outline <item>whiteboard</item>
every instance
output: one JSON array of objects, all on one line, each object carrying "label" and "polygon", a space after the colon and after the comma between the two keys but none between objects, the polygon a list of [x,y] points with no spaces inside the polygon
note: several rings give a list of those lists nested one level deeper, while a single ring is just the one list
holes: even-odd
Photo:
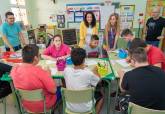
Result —
[{"label": "whiteboard", "polygon": [[115,6],[102,6],[100,7],[101,17],[101,29],[105,29],[105,26],[108,21],[109,17],[113,12],[114,14],[115,8]]}]

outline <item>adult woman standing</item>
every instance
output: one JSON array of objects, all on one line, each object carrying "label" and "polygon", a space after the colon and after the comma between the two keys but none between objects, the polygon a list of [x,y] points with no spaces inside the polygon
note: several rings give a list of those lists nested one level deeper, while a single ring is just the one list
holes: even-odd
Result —
[{"label": "adult woman standing", "polygon": [[91,37],[93,34],[98,35],[98,28],[96,24],[96,19],[93,13],[94,12],[86,12],[84,19],[81,23],[80,26],[80,38],[79,45],[81,48],[84,47],[85,43],[86,44],[88,45],[90,41]]},{"label": "adult woman standing", "polygon": [[120,23],[118,14],[114,13],[112,14],[111,14],[105,28],[105,33],[106,45],[108,50],[114,50],[116,48],[117,40],[119,36],[120,32],[120,24],[119,26]]}]

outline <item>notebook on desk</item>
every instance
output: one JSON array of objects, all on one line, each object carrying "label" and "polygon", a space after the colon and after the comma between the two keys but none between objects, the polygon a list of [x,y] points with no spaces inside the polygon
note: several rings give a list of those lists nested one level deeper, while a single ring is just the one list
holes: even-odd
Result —
[{"label": "notebook on desk", "polygon": [[119,64],[123,67],[129,67],[130,66],[126,61],[125,59],[121,59],[119,60],[115,60],[115,62]]}]

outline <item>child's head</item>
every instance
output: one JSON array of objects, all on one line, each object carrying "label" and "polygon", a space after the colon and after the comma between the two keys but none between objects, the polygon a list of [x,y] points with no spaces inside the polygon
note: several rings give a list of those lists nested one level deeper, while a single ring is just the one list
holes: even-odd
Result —
[{"label": "child's head", "polygon": [[146,51],[147,46],[146,42],[143,40],[141,39],[143,38],[136,38],[133,40],[132,41],[130,45],[129,50],[131,52],[133,52],[136,48],[140,47],[145,49]]},{"label": "child's head", "polygon": [[91,48],[96,48],[99,44],[99,37],[96,35],[92,35],[91,38],[90,44]]},{"label": "child's head", "polygon": [[131,65],[135,67],[138,67],[139,65],[140,64],[147,63],[147,54],[144,48],[140,47],[137,48],[133,50],[135,51],[133,51],[129,52],[131,60]]},{"label": "child's head", "polygon": [[23,62],[26,63],[34,64],[38,64],[40,58],[39,51],[39,47],[34,44],[28,44],[30,45],[26,45],[22,50],[22,54]]},{"label": "child's head", "polygon": [[74,48],[71,52],[71,59],[74,65],[77,66],[84,64],[86,55],[86,51],[84,49],[80,48]]},{"label": "child's head", "polygon": [[61,35],[55,35],[53,38],[53,43],[57,49],[58,48],[60,47],[62,43],[62,39]]},{"label": "child's head", "polygon": [[129,29],[124,29],[121,34],[121,37],[125,38],[124,39],[124,40],[129,41],[131,41],[134,37],[132,31]]}]

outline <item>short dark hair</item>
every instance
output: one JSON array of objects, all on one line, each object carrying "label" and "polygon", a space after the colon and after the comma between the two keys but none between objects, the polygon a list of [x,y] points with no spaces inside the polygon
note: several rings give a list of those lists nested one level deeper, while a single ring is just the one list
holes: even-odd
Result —
[{"label": "short dark hair", "polygon": [[92,20],[91,24],[92,28],[96,26],[96,19],[94,13],[90,11],[86,12],[84,19],[84,22],[87,27],[89,27],[89,23],[87,22],[87,18],[86,20],[88,14],[91,14],[92,16]]},{"label": "short dark hair", "polygon": [[80,65],[84,62],[86,55],[86,51],[84,49],[80,48],[74,48],[71,52],[71,59],[73,63],[75,66]]},{"label": "short dark hair", "polygon": [[132,31],[129,29],[124,29],[121,34],[121,37],[131,34],[129,35],[133,35]]},{"label": "short dark hair", "polygon": [[144,49],[145,48],[139,47],[133,50],[134,51],[129,52],[131,59],[133,59],[138,62],[141,63],[147,62],[147,55]]},{"label": "short dark hair", "polygon": [[30,45],[26,45],[22,50],[22,54],[23,62],[28,63],[32,63],[34,61],[34,57],[37,56],[38,58],[39,52],[39,47],[37,45],[33,44],[28,44]]},{"label": "short dark hair", "polygon": [[144,40],[143,40],[140,38],[137,38],[133,39],[131,43],[129,48],[130,52],[135,50],[135,49],[139,47],[146,48],[147,46],[147,45]]},{"label": "short dark hair", "polygon": [[91,38],[91,40],[99,40],[99,39],[98,35],[92,35]]},{"label": "short dark hair", "polygon": [[14,13],[12,12],[6,12],[5,15],[6,19],[9,15],[13,15],[14,17]]}]

